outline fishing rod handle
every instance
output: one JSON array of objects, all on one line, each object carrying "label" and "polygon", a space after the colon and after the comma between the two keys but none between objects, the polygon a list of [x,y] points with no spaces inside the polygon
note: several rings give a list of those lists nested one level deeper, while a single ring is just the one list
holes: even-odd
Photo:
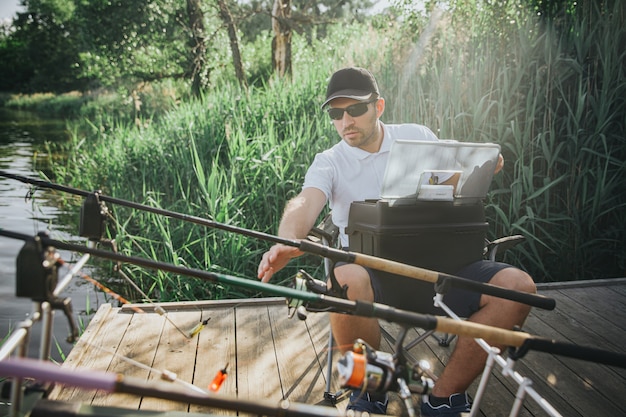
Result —
[{"label": "fishing rod handle", "polygon": [[30,358],[9,358],[4,360],[0,361],[0,375],[25,379],[26,378],[33,378],[39,381],[52,382],[60,383],[65,385],[76,386],[86,389],[103,390],[109,392],[113,392],[118,379],[115,374],[92,370],[88,372],[70,372],[62,367],[51,362],[32,359]]},{"label": "fishing rod handle", "polygon": [[444,280],[453,280],[455,287],[486,294],[502,298],[547,310],[554,310],[556,306],[556,302],[554,299],[538,294],[516,291],[497,286],[492,284],[479,282],[452,276],[444,274],[440,274],[440,278],[438,284],[442,285]]},{"label": "fishing rod handle", "polygon": [[435,330],[445,333],[458,334],[456,335],[476,338],[480,338],[492,344],[517,347],[522,346],[525,341],[532,336],[527,333],[519,331],[508,330],[473,322],[466,320],[460,320],[437,316],[437,322]]},{"label": "fishing rod handle", "polygon": [[604,350],[587,346],[582,346],[546,338],[533,336],[528,338],[520,347],[511,354],[515,359],[523,357],[529,350],[541,351],[541,352],[554,354],[611,366],[626,368],[626,354],[617,352]]},{"label": "fishing rod handle", "polygon": [[493,285],[442,273],[374,256],[341,250],[305,240],[302,240],[299,245],[300,250],[332,259],[338,261],[352,263],[378,270],[441,285],[445,279],[455,287],[486,294],[519,302],[528,305],[552,311],[556,305],[555,300],[541,295],[517,291]]},{"label": "fishing rod handle", "polygon": [[493,285],[451,275],[437,272],[414,266],[394,261],[361,254],[354,254],[354,263],[391,273],[441,285],[443,280],[448,280],[450,284],[456,288],[460,288],[493,296],[519,302],[524,304],[548,310],[553,310],[556,305],[555,300],[541,295],[517,291]]}]

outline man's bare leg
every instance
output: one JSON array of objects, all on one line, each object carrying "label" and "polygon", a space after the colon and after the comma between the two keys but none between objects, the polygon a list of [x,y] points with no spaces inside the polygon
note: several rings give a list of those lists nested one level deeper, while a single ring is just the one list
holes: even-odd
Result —
[{"label": "man's bare leg", "polygon": [[[362,339],[375,349],[379,348],[381,335],[378,320],[374,318],[369,318],[345,314],[332,313],[329,317],[334,338],[340,351],[344,353],[352,348],[354,341],[358,338]],[[374,301],[374,296],[370,281],[369,275],[363,267],[355,264],[346,264],[335,269],[335,275],[339,284],[348,286],[348,291],[347,295],[348,299],[353,300]]]},{"label": "man's bare leg", "polygon": [[[381,334],[378,319],[335,313],[330,315],[331,328],[338,348],[343,353],[351,349],[356,339],[361,338],[373,348],[378,349],[380,345],[380,338]],[[351,300],[373,301],[374,297],[369,275],[363,267],[355,264],[347,264],[335,269],[335,275],[340,285],[348,285],[347,298]],[[346,410],[364,411],[377,414],[386,414],[388,399],[387,394],[364,393],[359,390],[355,390],[351,394]]]},{"label": "man's bare leg", "polygon": [[[437,397],[448,397],[453,394],[464,392],[482,371],[488,354],[471,338],[459,337],[454,350],[444,370],[437,381],[431,394]],[[521,326],[530,312],[530,306],[496,297],[482,294],[480,303],[481,308],[467,320],[511,330],[515,326]],[[524,272],[514,268],[507,268],[498,272],[491,280],[491,284],[519,291],[534,293],[536,289],[531,277]]]}]

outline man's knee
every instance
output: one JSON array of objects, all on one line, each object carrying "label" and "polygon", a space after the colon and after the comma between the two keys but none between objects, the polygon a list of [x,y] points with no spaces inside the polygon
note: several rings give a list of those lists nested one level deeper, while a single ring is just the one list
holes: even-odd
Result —
[{"label": "man's knee", "polygon": [[536,293],[536,286],[531,276],[520,269],[511,267],[512,268],[506,268],[498,272],[488,283],[516,291],[531,293]]},{"label": "man's knee", "polygon": [[366,269],[359,265],[355,264],[346,264],[338,267],[334,270],[337,281],[342,287],[347,286],[348,290],[348,298],[354,300],[358,299],[361,300],[373,301],[373,291],[369,275]]}]

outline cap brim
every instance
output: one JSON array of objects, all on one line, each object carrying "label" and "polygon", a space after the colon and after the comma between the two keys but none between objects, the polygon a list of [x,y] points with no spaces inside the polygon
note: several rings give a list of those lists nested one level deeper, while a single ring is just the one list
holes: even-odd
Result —
[{"label": "cap brim", "polygon": [[362,91],[363,90],[341,90],[334,93],[329,97],[325,101],[321,106],[323,108],[331,101],[337,98],[348,98],[357,100],[362,101],[366,101],[372,98],[375,93]]}]

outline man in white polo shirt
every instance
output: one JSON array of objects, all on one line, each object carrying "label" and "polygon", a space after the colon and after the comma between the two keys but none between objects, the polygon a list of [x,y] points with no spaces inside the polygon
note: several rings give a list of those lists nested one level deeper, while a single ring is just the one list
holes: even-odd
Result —
[{"label": "man in white polo shirt", "polygon": [[[436,135],[427,127],[416,124],[383,124],[380,119],[385,109],[385,100],[380,94],[376,80],[370,72],[362,68],[350,67],[335,72],[331,78],[322,108],[326,108],[342,140],[329,149],[317,154],[307,172],[301,192],[286,204],[277,235],[289,239],[305,239],[327,203],[332,210],[333,222],[340,228],[341,245],[348,248],[348,239],[345,232],[351,202],[379,198],[391,143],[397,139],[437,141]],[[471,408],[466,390],[484,368],[486,353],[470,338],[460,337],[457,342],[455,349],[428,399],[421,404],[421,416],[458,416]],[[510,329],[522,325],[531,308],[526,305],[478,293],[458,292],[453,289],[446,296],[446,303],[459,315],[479,323]],[[362,300],[394,305],[394,295],[378,277],[376,271],[354,264],[340,264],[334,270],[338,283],[348,288],[347,297],[352,300]],[[536,289],[532,278],[524,272],[507,264],[479,260],[458,271],[455,275],[519,291],[534,293]],[[331,314],[332,332],[341,350],[347,351],[358,337],[377,349],[380,343],[380,330],[377,319],[343,314]],[[298,248],[278,244],[271,247],[263,256],[258,268],[258,277],[265,283],[293,258],[303,254]],[[387,397],[360,393],[354,391],[347,409],[380,414],[386,414]],[[427,311],[430,306],[415,305],[414,311]],[[495,172],[502,168],[503,162],[501,156]]]}]

